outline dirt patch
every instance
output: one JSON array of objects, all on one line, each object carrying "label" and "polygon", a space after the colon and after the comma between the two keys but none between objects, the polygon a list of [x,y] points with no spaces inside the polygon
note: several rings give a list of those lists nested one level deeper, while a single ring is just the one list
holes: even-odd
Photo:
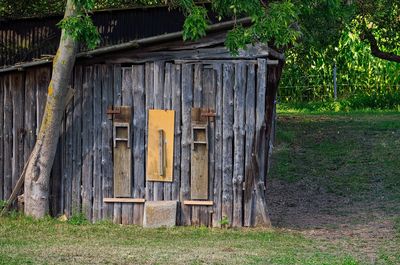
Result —
[{"label": "dirt patch", "polygon": [[279,117],[277,129],[296,136],[289,142],[283,138],[279,139],[279,133],[272,163],[274,177],[267,182],[267,194],[272,224],[276,227],[300,231],[305,237],[319,240],[322,248],[331,243],[338,247],[338,251],[347,250],[366,263],[374,264],[382,262],[382,256],[388,256],[388,261],[382,264],[400,264],[400,241],[394,227],[395,216],[400,216],[399,189],[397,178],[400,167],[399,158],[392,155],[400,150],[396,141],[400,135],[400,131],[395,129],[400,123],[391,116],[359,116],[355,117],[341,116],[315,116],[299,115]]},{"label": "dirt patch", "polygon": [[323,190],[321,187],[302,181],[295,183],[287,183],[277,180],[271,180],[269,183],[268,201],[270,202],[271,221],[275,227],[293,229],[299,231],[308,238],[320,240],[323,248],[324,243],[338,245],[338,251],[343,250],[348,250],[361,260],[374,265],[380,252],[398,253],[398,245],[395,232],[393,219],[397,213],[382,210],[382,205],[377,202],[355,202],[348,198],[334,195]]}]

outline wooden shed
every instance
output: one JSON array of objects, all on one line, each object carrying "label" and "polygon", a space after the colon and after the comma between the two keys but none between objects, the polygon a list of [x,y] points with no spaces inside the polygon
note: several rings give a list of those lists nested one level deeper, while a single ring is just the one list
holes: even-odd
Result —
[{"label": "wooden shed", "polygon": [[[56,216],[64,213],[69,216],[82,211],[91,222],[108,219],[116,223],[143,225],[145,206],[149,201],[177,201],[177,225],[192,225],[219,226],[226,221],[234,227],[262,225],[269,225],[266,181],[269,157],[274,130],[274,113],[277,88],[283,64],[283,56],[265,45],[250,46],[237,56],[231,56],[224,46],[226,31],[233,27],[234,22],[229,21],[211,25],[206,38],[191,42],[183,42],[181,31],[171,32],[107,45],[92,51],[79,52],[72,80],[73,95],[67,106],[61,129],[61,135],[51,177],[51,214]],[[43,59],[0,67],[0,200],[8,198],[32,150],[43,113],[51,70],[51,60]],[[237,23],[249,23],[246,18]]]}]

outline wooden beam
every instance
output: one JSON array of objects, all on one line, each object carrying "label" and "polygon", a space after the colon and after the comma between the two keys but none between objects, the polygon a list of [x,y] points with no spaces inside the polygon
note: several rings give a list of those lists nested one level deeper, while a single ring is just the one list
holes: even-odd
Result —
[{"label": "wooden beam", "polygon": [[145,203],[145,199],[143,198],[104,198],[103,201],[105,203]]},{"label": "wooden beam", "polygon": [[201,206],[213,206],[213,201],[199,201],[189,200],[185,200],[184,203],[184,205]]}]

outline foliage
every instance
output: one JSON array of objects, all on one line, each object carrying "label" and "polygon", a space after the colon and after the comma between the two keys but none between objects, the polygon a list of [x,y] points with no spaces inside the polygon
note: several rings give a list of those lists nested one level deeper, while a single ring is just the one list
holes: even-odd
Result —
[{"label": "foliage", "polygon": [[3,200],[0,200],[0,210],[4,208],[4,206],[8,205],[7,204],[7,201]]},{"label": "foliage", "polygon": [[72,225],[82,225],[87,224],[89,223],[84,213],[80,212],[75,214],[74,214],[69,218],[67,222]]},{"label": "foliage", "polygon": [[229,226],[230,223],[228,218],[227,216],[223,216],[221,220],[219,221],[221,226],[221,227],[225,227]]},{"label": "foliage", "polygon": [[[364,92],[369,99],[374,95],[379,95],[378,101],[382,101],[382,96],[389,96],[388,101],[391,98],[397,98],[396,94],[400,93],[400,86],[399,88],[400,77],[398,73],[400,70],[400,64],[379,59],[371,55],[371,52],[368,44],[360,40],[360,32],[353,28],[346,28],[343,31],[338,43],[335,47],[328,47],[324,49],[311,49],[306,53],[298,53],[295,49],[287,53],[287,63],[283,75],[279,92],[281,101],[286,102],[317,100],[329,100],[333,99],[333,68],[336,63],[337,69],[337,73],[338,95],[343,99],[354,97],[359,97]],[[388,107],[393,108],[395,104],[389,104]],[[375,106],[364,106],[373,108]]]}]

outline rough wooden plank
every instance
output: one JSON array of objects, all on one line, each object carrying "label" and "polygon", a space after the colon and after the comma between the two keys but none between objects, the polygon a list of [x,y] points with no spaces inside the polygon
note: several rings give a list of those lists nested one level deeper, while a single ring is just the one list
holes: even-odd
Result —
[{"label": "rough wooden plank", "polygon": [[35,70],[30,70],[26,72],[25,79],[25,113],[24,111],[25,116],[24,121],[25,125],[24,127],[25,131],[24,144],[24,163],[28,159],[35,143],[36,137],[36,85]]},{"label": "rough wooden plank", "polygon": [[[191,190],[191,199],[205,199],[209,194],[202,194],[202,196],[197,196],[196,192],[201,192],[201,186],[207,182],[208,182],[208,172],[205,174],[201,174],[201,168],[205,166],[207,167],[204,169],[208,171],[208,153],[207,146],[197,146],[196,150],[191,149],[191,172],[190,170],[191,176],[190,188]],[[202,64],[194,64],[193,95],[193,102],[192,106],[199,109],[202,105],[203,99],[202,91],[203,93],[202,80]],[[191,223],[196,226],[200,225],[201,207],[192,207],[192,212]],[[199,176],[203,175],[205,177],[199,180]],[[191,122],[193,128],[193,112]],[[191,139],[192,141],[195,139]],[[203,179],[203,181],[200,180]]]},{"label": "rough wooden plank", "polygon": [[[146,118],[145,141],[145,147],[147,151],[148,149],[148,141],[147,143],[148,135],[148,111],[149,109],[153,109],[154,103],[154,63],[146,63],[145,66],[145,89],[146,111]],[[146,178],[146,199],[151,201],[154,200],[154,183],[147,180],[147,175]],[[147,158],[147,154],[146,152],[146,156]],[[146,163],[147,165],[147,160]]]},{"label": "rough wooden plank", "polygon": [[[253,145],[255,129],[255,122],[256,94],[256,84],[255,65],[248,65],[247,77],[246,102],[246,117],[245,128],[246,132],[245,157],[245,166],[246,172],[248,166],[251,162],[253,151]],[[245,180],[244,199],[244,226],[248,227],[252,225],[251,216],[251,210],[253,202],[254,194],[253,181],[248,179]]]},{"label": "rough wooden plank", "polygon": [[258,170],[255,176],[254,183],[256,191],[255,201],[254,206],[253,212],[254,220],[254,226],[270,226],[271,224],[269,218],[266,204],[265,191],[265,187],[266,151],[266,128],[265,119],[266,111],[265,107],[266,95],[266,70],[267,65],[266,63],[266,59],[259,59],[257,74],[257,90],[256,113],[256,146],[257,150],[256,153],[258,160]]},{"label": "rough wooden plank", "polygon": [[232,128],[234,120],[233,98],[234,76],[234,66],[231,64],[223,64],[223,111],[224,115],[222,123],[223,128],[223,132],[222,136],[223,140],[222,165],[222,191],[223,189],[222,198],[222,218],[227,218],[231,225],[233,214],[233,185],[232,181],[233,173],[233,133]]},{"label": "rough wooden plank", "polygon": [[244,143],[245,131],[244,127],[245,121],[245,107],[246,85],[246,63],[235,64],[235,75],[234,98],[234,127],[233,125],[234,133],[234,159],[233,182],[233,215],[232,226],[237,227],[242,227],[243,211],[242,205],[243,203],[243,192],[244,170],[244,158],[245,148]]},{"label": "rough wooden plank", "polygon": [[[122,68],[122,106],[133,106],[132,87],[132,67]],[[126,168],[126,164],[129,163],[129,176],[122,185],[126,185],[129,188],[130,196],[132,196],[132,185],[133,187],[132,179],[132,175],[133,170],[132,169],[133,165],[132,160],[132,152],[131,148],[128,149],[126,155],[127,155],[126,159],[121,159],[121,165],[117,165],[117,161],[115,158],[115,153],[116,149],[114,147],[114,176],[116,169],[120,169],[120,167],[125,166]],[[122,204],[122,224],[133,224],[133,205],[129,204]],[[123,144],[124,148],[127,147],[126,143],[121,142],[116,144],[121,146],[121,147],[117,146],[117,149],[122,147]],[[132,140],[132,134],[127,136]],[[132,115],[129,120],[131,124]],[[127,159],[128,161],[123,161]]]},{"label": "rough wooden plank", "polygon": [[72,170],[72,214],[76,214],[81,212],[81,184],[82,178],[81,174],[82,164],[82,145],[81,143],[82,139],[81,135],[82,131],[82,86],[83,70],[82,66],[76,66],[74,73],[74,89],[75,91],[73,101],[73,122],[73,137]]},{"label": "rough wooden plank", "polygon": [[93,125],[92,121],[93,117],[93,105],[92,107],[93,101],[93,66],[86,66],[84,69],[83,95],[82,110],[83,114],[82,127],[82,211],[89,220],[93,219],[92,218],[92,201],[93,195],[92,191],[93,169],[93,156],[92,152],[93,138]]},{"label": "rough wooden plank", "polygon": [[103,202],[106,203],[117,203],[115,202],[122,203],[138,203],[139,205],[145,203],[145,199],[143,198],[103,198]]},{"label": "rough wooden plank", "polygon": [[106,65],[96,65],[94,69],[94,82],[93,105],[93,125],[94,129],[93,134],[93,176],[93,222],[95,222],[102,219],[102,153],[102,126],[101,128],[102,120],[102,97],[101,95],[103,79],[106,73],[105,69]]},{"label": "rough wooden plank", "polygon": [[37,124],[36,136],[37,136],[39,131],[42,120],[43,119],[44,111],[47,99],[47,89],[50,81],[51,75],[51,69],[46,67],[47,68],[40,68],[38,71],[36,79],[37,85],[37,92],[36,96],[37,108],[36,112],[37,114],[36,118],[37,120],[36,124]]},{"label": "rough wooden plank", "polygon": [[[180,197],[180,201],[187,200],[190,198],[190,176],[191,132],[191,110],[193,98],[193,69],[192,65],[182,65],[182,134],[181,151],[182,149],[181,158],[181,182]],[[191,221],[191,208],[182,204],[180,218],[181,216],[180,225],[190,225]]]},{"label": "rough wooden plank", "polygon": [[[164,67],[165,62],[163,61],[158,61],[154,63],[154,108],[157,109],[162,109],[164,108],[163,104],[164,88],[164,80],[165,74],[164,70],[165,66]],[[155,182],[154,185],[154,201],[163,200],[163,197],[164,183],[160,182]]]},{"label": "rough wooden plank", "polygon": [[[208,175],[209,173],[208,182],[208,199],[213,201],[214,195],[214,189],[215,167],[215,118],[209,118],[208,133]],[[207,67],[204,67],[202,78],[203,78],[203,89],[204,107],[209,108],[215,112],[216,104],[216,73],[212,66],[207,65]],[[203,214],[204,218],[201,219],[200,224],[208,226],[212,226],[212,219],[208,217],[212,209],[209,207],[202,207]]]},{"label": "rough wooden plank", "polygon": [[61,159],[62,159],[61,153],[62,151],[62,147],[60,139],[59,138],[58,142],[55,156],[51,173],[50,188],[50,212],[51,216],[57,216],[63,214],[63,198],[61,197],[62,193],[61,191],[62,187],[62,163]]},{"label": "rough wooden plank", "polygon": [[[112,66],[108,65],[104,70],[101,89],[102,93],[101,112],[102,126],[102,145],[101,149],[102,175],[102,197],[111,197],[113,194],[113,178],[112,145],[112,120],[108,119],[106,112],[107,108],[113,105],[113,93],[117,90],[119,94],[121,90],[116,88],[121,87],[121,70],[119,65]],[[110,220],[112,219],[114,205],[104,204],[102,206],[103,211],[102,212],[103,219]]]},{"label": "rough wooden plank", "polygon": [[12,130],[13,136],[13,145],[12,168],[12,187],[14,187],[22,171],[24,165],[23,161],[24,155],[24,143],[23,139],[24,131],[24,77],[22,73],[19,73],[10,75],[10,84],[12,96],[13,112],[13,119],[12,117],[13,126]]},{"label": "rough wooden plank", "polygon": [[5,159],[4,154],[4,125],[4,95],[5,91],[4,82],[5,77],[3,76],[1,77],[0,78],[0,111],[1,109],[0,118],[0,200],[7,200],[7,198],[4,198],[4,163]]},{"label": "rough wooden plank", "polygon": [[216,103],[215,132],[215,172],[214,174],[213,199],[215,203],[213,209],[213,214],[212,225],[215,227],[220,227],[220,222],[222,218],[222,156],[223,152],[222,145],[222,132],[223,110],[222,101],[223,103],[223,83],[222,64],[214,64],[213,67],[215,71],[216,79]]},{"label": "rough wooden plank", "polygon": [[206,206],[213,206],[214,204],[214,202],[212,201],[205,201],[189,200],[184,200],[183,203],[185,205],[189,205]]},{"label": "rough wooden plank", "polygon": [[[170,63],[166,63],[165,66],[164,90],[164,109],[169,110],[172,108],[172,79],[173,65]],[[171,200],[172,192],[172,182],[167,182],[165,183],[164,184],[164,200]],[[171,168],[173,173],[174,159],[174,155],[170,158],[172,162],[172,166]],[[172,154],[173,154],[174,148],[175,145],[173,143],[172,147],[170,144],[170,149],[172,150]],[[172,180],[173,182],[173,174],[172,176]]]},{"label": "rough wooden plank", "polygon": [[179,200],[180,175],[181,149],[181,69],[180,65],[173,65],[171,73],[172,87],[172,107],[175,111],[175,129],[174,136],[175,134],[174,143],[174,169],[173,173],[172,194],[172,200]]},{"label": "rough wooden plank", "polygon": [[[134,138],[133,142],[134,170],[134,189],[133,194],[135,198],[143,198],[144,201],[145,193],[145,128],[146,124],[145,117],[146,112],[145,107],[145,86],[144,65],[133,66],[133,99],[134,103],[133,132]],[[143,225],[143,220],[144,206],[141,204],[134,204],[134,214],[133,223],[137,225]]]},{"label": "rough wooden plank", "polygon": [[[113,102],[114,106],[121,106],[122,102],[122,70],[120,65],[116,65],[113,70],[114,84],[113,98]],[[113,191],[113,164],[107,163],[102,167],[108,172],[103,173],[106,175],[109,175],[110,179],[105,183],[104,188],[110,187],[110,183],[112,188],[108,190],[109,194]],[[122,207],[121,203],[115,203],[113,206],[113,223],[117,224],[121,224],[122,220],[121,221],[122,215]],[[112,121],[106,122],[108,130],[110,129],[108,137],[112,138]],[[105,99],[103,93],[103,109],[106,102],[110,102],[109,99]],[[108,153],[103,153],[103,159],[108,158]],[[110,154],[109,161],[111,161],[112,151],[110,147]],[[108,165],[111,172],[104,168]],[[103,143],[107,140],[103,137]],[[111,141],[107,144],[111,146]],[[103,195],[106,196],[106,191]]]},{"label": "rough wooden plank", "polygon": [[65,113],[64,115],[65,129],[63,133],[64,139],[63,152],[65,152],[64,158],[64,162],[62,170],[63,174],[63,187],[64,193],[63,191],[64,197],[63,195],[64,203],[64,212],[67,216],[71,216],[72,208],[72,156],[73,152],[72,148],[73,142],[73,105],[71,101],[66,107]]}]

